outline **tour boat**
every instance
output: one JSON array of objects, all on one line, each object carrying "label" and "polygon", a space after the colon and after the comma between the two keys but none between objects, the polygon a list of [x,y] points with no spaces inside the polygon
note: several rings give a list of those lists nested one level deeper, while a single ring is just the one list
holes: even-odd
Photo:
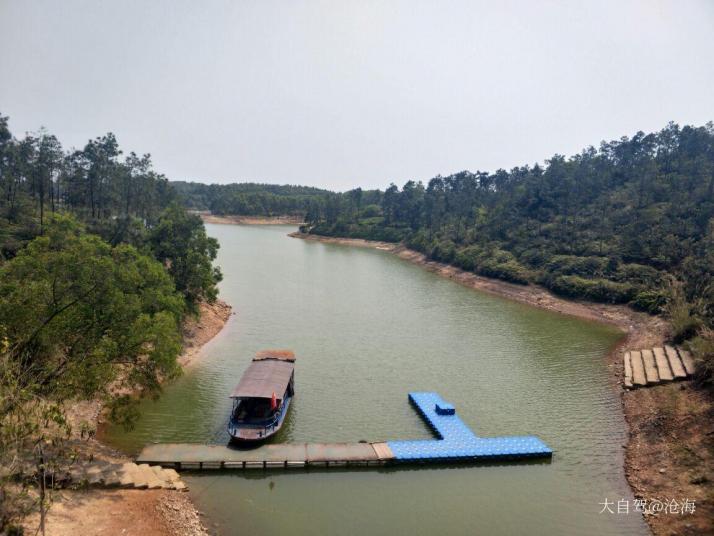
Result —
[{"label": "tour boat", "polygon": [[294,373],[295,357],[293,351],[283,350],[265,350],[257,353],[230,396],[234,400],[228,427],[228,431],[232,441],[243,443],[263,441],[279,431],[286,417],[294,392]]}]

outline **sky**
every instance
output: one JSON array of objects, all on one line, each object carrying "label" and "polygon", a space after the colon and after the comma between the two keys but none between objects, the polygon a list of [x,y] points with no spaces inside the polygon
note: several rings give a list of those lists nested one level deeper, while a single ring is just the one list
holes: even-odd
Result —
[{"label": "sky", "polygon": [[714,0],[514,1],[337,1],[204,1],[0,0],[0,114],[10,116],[10,127],[17,137],[44,126],[66,146],[81,148],[88,139],[114,131],[124,152],[151,153],[155,169],[172,179],[222,183],[247,181],[312,185],[343,191],[355,187],[376,188],[465,170],[492,170],[542,162],[555,154],[572,155],[603,140],[662,129],[669,121],[698,125],[714,120]]}]

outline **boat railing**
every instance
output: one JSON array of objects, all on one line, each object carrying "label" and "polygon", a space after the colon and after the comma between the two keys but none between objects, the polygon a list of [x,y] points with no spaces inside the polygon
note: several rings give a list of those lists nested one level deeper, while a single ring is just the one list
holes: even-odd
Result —
[{"label": "boat railing", "polygon": [[260,435],[264,435],[268,432],[275,428],[279,422],[281,416],[283,412],[279,411],[269,420],[257,423],[238,422],[233,419],[230,420],[230,426],[233,428],[241,428],[262,429],[263,433]]}]

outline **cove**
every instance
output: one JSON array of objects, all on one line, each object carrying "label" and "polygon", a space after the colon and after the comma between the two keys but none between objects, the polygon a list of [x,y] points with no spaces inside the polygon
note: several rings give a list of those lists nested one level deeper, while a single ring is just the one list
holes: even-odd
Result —
[{"label": "cove", "polygon": [[621,467],[626,428],[617,395],[611,387],[604,356],[622,335],[614,328],[537,309],[468,289],[385,252],[288,238],[291,226],[206,225],[221,244],[218,262],[224,274],[220,296],[233,305],[236,314],[187,374],[167,386],[160,400],[143,402],[139,423],[131,433],[111,428],[106,436],[113,445],[133,453],[149,442],[226,442],[225,422],[230,408],[229,393],[258,349],[288,347],[297,353],[296,394],[290,416],[275,442],[385,440],[397,437],[430,439],[431,435],[405,400],[409,391],[438,391],[455,404],[464,423],[484,436],[537,435],[556,452],[551,462],[352,470],[206,473],[187,477],[193,500],[222,534],[571,534],[602,535],[649,534],[641,515],[600,513],[603,501],[633,500]]}]

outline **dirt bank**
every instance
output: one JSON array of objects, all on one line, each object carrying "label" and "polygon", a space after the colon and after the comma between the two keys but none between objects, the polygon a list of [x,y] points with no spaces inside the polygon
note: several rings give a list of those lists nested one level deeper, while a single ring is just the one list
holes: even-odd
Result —
[{"label": "dirt bank", "polygon": [[188,318],[184,323],[183,330],[183,335],[184,345],[182,353],[178,359],[179,364],[184,368],[193,365],[201,354],[202,348],[220,332],[230,318],[232,309],[230,305],[221,300],[216,300],[214,304],[200,303],[200,315],[198,319],[194,318]]},{"label": "dirt bank", "polygon": [[624,350],[659,346],[667,339],[669,327],[665,320],[632,310],[628,307],[566,300],[537,285],[522,286],[480,276],[443,263],[430,260],[424,255],[398,244],[357,239],[323,237],[296,232],[291,237],[343,245],[373,248],[391,252],[401,258],[466,286],[533,306],[594,321],[602,322],[618,327],[625,335],[606,357],[611,373],[611,383],[621,397],[623,410],[629,429],[624,470],[635,497],[648,500],[693,500],[696,505],[694,514],[669,514],[647,515],[646,520],[655,535],[687,534],[714,534],[714,489],[714,409],[711,399],[693,388],[690,382],[673,384],[625,392],[622,386]]},{"label": "dirt bank", "polygon": [[204,213],[199,213],[204,223],[225,224],[252,225],[274,225],[283,224],[300,225],[304,223],[303,217],[297,216],[279,216],[271,217],[249,216],[221,216]]},{"label": "dirt bank", "polygon": [[[159,490],[94,490],[63,491],[60,498],[52,505],[46,524],[46,532],[48,536],[92,536],[96,535],[149,536],[206,536],[210,533],[201,521],[201,514],[195,508],[187,494],[175,491]],[[39,523],[39,515],[33,515],[26,523],[26,534],[35,534],[35,530]]]},{"label": "dirt bank", "polygon": [[[64,490],[56,492],[47,520],[47,532],[49,536],[107,535],[176,536],[204,536],[209,534],[188,495],[177,491],[162,490],[104,489]],[[94,437],[97,427],[101,429],[102,407],[99,400],[75,403],[66,411],[75,433],[74,441],[81,458],[106,460],[116,463],[130,461],[127,457]],[[184,349],[178,361],[185,369],[197,361],[205,344],[212,340],[222,329],[231,316],[231,306],[220,300],[213,304],[200,304],[200,318],[188,318],[183,327]],[[34,534],[39,524],[39,516],[35,515],[24,521],[27,534]],[[83,429],[89,429],[91,437],[86,438],[79,432]]]}]

